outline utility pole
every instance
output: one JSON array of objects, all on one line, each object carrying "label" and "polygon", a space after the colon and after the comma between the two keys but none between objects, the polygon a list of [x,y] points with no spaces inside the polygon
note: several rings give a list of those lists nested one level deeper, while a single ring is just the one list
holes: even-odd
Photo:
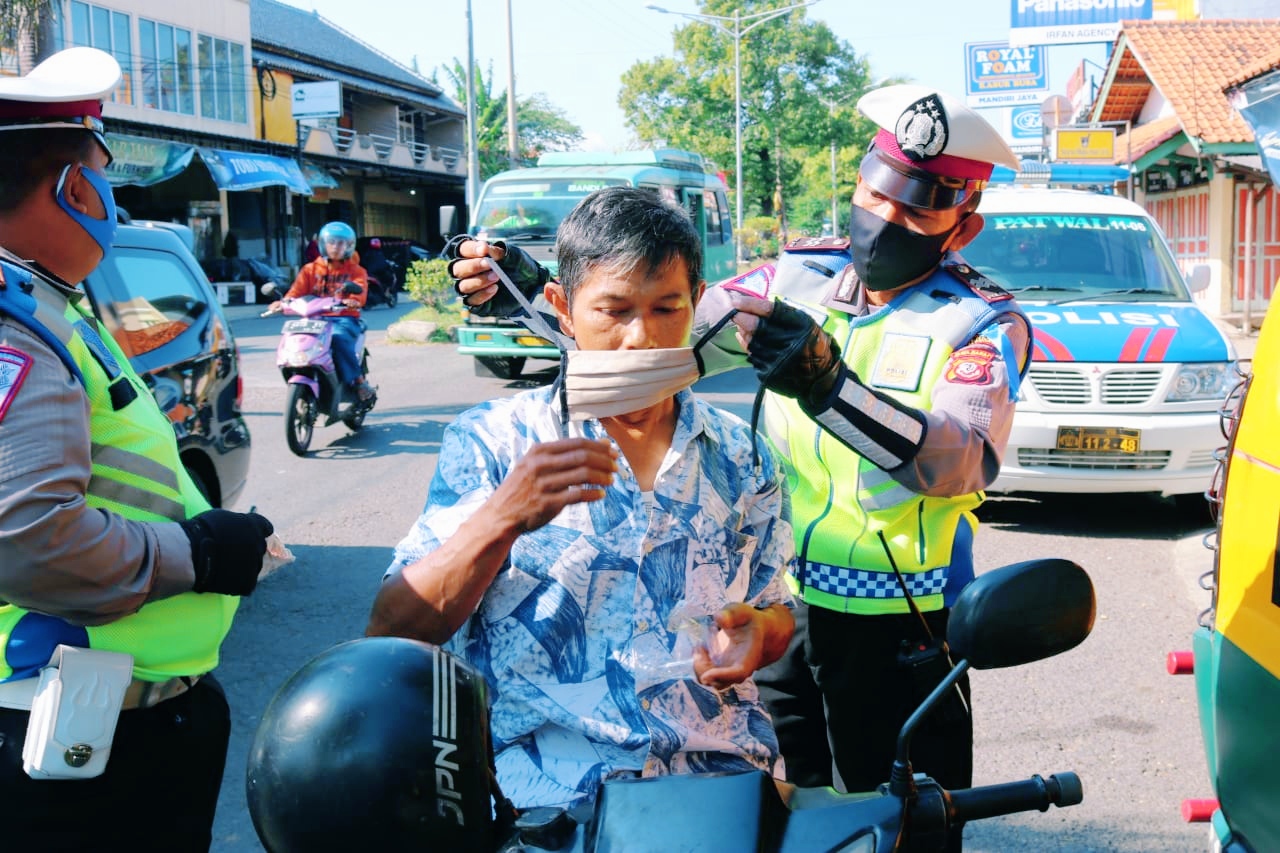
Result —
[{"label": "utility pole", "polygon": [[467,0],[466,7],[467,35],[467,71],[466,75],[467,95],[468,157],[468,175],[466,191],[466,201],[468,208],[468,225],[479,190],[479,163],[478,159],[475,96],[475,67],[473,33],[473,21],[471,0]]},{"label": "utility pole", "polygon": [[507,0],[508,69],[507,106],[508,116],[508,154],[510,168],[514,169],[518,167],[518,140],[517,109],[515,87],[514,56],[513,25],[511,0]]}]

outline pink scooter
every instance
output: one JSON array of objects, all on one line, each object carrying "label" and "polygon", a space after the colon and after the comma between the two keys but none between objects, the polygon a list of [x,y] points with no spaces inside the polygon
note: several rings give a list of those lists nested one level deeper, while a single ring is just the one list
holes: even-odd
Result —
[{"label": "pink scooter", "polygon": [[[262,317],[282,312],[297,317],[285,322],[277,349],[276,363],[289,387],[285,419],[286,440],[291,451],[298,456],[306,456],[317,418],[323,413],[326,427],[340,421],[353,431],[359,431],[367,414],[376,404],[376,394],[361,402],[356,391],[340,381],[335,368],[331,347],[334,313],[343,306],[338,298],[306,296],[280,300],[278,309],[264,312]],[[361,354],[361,375],[367,375],[368,352],[364,345],[363,330],[357,340],[357,349]],[[264,295],[273,296],[278,292],[269,283],[263,286]]]}]

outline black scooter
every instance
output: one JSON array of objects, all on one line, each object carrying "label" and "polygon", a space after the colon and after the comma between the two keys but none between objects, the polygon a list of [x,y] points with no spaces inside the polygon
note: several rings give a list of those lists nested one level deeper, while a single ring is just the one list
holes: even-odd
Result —
[{"label": "black scooter", "polygon": [[368,291],[366,299],[366,307],[375,307],[379,305],[385,305],[389,308],[394,308],[398,303],[398,285],[394,271],[387,266],[380,277],[376,277],[371,274],[367,275]]}]

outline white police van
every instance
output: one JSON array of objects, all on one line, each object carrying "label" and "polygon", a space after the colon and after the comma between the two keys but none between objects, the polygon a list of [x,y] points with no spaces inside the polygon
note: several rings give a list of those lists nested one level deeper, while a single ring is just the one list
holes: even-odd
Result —
[{"label": "white police van", "polygon": [[1013,428],[1000,475],[987,492],[1048,492],[1055,493],[1158,492],[1191,506],[1202,505],[1215,468],[1214,451],[1223,444],[1217,412],[1234,375],[1235,352],[1230,342],[1191,297],[1208,285],[1208,267],[1196,268],[1188,288],[1156,223],[1142,207],[1117,196],[1081,190],[994,186],[985,192],[979,209],[987,222],[981,234],[961,253],[968,263],[1015,294],[1034,326],[1033,364],[1021,388]]}]

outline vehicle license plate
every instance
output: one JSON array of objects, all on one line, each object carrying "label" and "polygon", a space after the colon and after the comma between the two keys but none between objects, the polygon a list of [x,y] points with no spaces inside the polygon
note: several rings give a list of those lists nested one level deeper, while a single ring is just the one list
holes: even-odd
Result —
[{"label": "vehicle license plate", "polygon": [[1140,451],[1140,430],[1108,427],[1060,427],[1057,432],[1057,449],[1067,451],[1118,453],[1135,454]]},{"label": "vehicle license plate", "polygon": [[287,321],[282,331],[295,334],[319,334],[325,330],[327,324],[324,320],[302,319]]}]

